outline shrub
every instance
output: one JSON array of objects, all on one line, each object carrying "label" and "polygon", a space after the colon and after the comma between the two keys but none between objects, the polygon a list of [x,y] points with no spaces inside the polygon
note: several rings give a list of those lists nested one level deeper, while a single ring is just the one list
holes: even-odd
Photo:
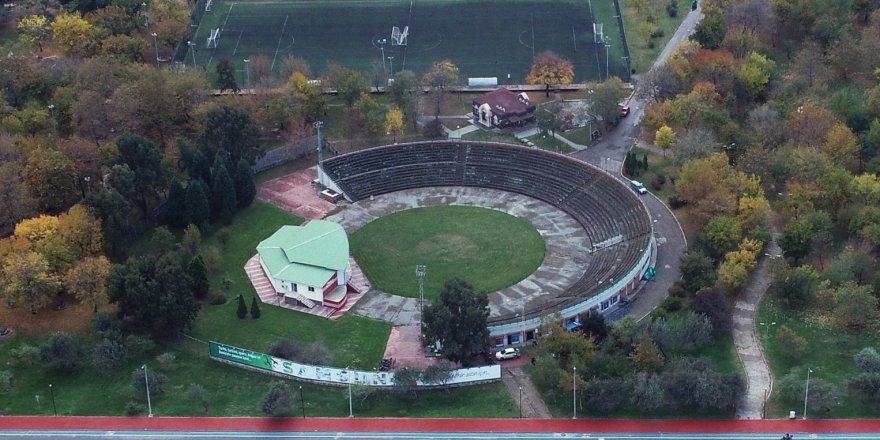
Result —
[{"label": "shrub", "polygon": [[125,415],[130,416],[136,416],[142,414],[144,411],[144,405],[133,401],[129,401],[125,407]]},{"label": "shrub", "polygon": [[226,303],[227,299],[224,295],[216,293],[215,293],[208,295],[208,300],[209,304],[214,305],[221,305]]},{"label": "shrub", "polygon": [[227,227],[223,227],[217,231],[216,236],[217,241],[221,244],[221,247],[225,249],[231,237],[231,230]]},{"label": "shrub", "polygon": [[665,175],[661,173],[662,174],[658,174],[656,178],[658,182],[662,185],[666,183],[666,177]]},{"label": "shrub", "polygon": [[143,357],[147,353],[151,351],[155,348],[155,342],[148,336],[132,334],[125,338],[124,346],[126,351],[126,356],[130,359]]},{"label": "shrub", "polygon": [[687,205],[687,200],[681,199],[678,195],[674,194],[668,198],[668,204],[671,209],[679,209]]},{"label": "shrub", "polygon": [[667,312],[671,313],[682,309],[682,299],[678,297],[668,297],[662,301],[661,307]]},{"label": "shrub", "polygon": [[207,414],[208,410],[208,400],[203,386],[199,384],[191,383],[187,389],[186,394],[186,398],[198,402],[202,407],[205,414]]},{"label": "shrub", "polygon": [[648,49],[652,49],[656,48],[656,42],[652,39],[650,40],[648,40],[647,45],[646,45]]},{"label": "shrub", "polygon": [[315,341],[304,349],[301,354],[299,361],[300,362],[312,365],[323,366],[329,366],[332,362],[332,354],[321,342]]},{"label": "shrub", "polygon": [[653,39],[656,38],[663,38],[665,35],[665,31],[661,29],[657,29],[653,32],[652,32],[650,37]]},{"label": "shrub", "polygon": [[445,137],[444,127],[441,121],[437,118],[435,118],[426,123],[423,129],[423,135],[425,138],[432,139],[438,138]]},{"label": "shrub", "polygon": [[688,296],[688,292],[680,283],[676,282],[668,289],[668,296],[678,298],[684,298]]},{"label": "shrub", "polygon": [[111,316],[105,313],[99,313],[94,315],[91,321],[92,330],[99,339],[121,340],[122,334],[121,329],[117,320]]},{"label": "shrub", "polygon": [[672,345],[684,351],[689,352],[700,349],[711,342],[713,329],[710,320],[704,315],[689,311],[686,315],[671,328],[669,339]]},{"label": "shrub", "polygon": [[146,370],[142,367],[133,370],[131,376],[132,385],[135,395],[139,397],[146,397],[146,382],[149,382],[150,395],[153,396],[162,394],[164,390],[164,384],[168,382],[168,377],[164,374],[156,371],[152,368],[147,367]]},{"label": "shrub", "polygon": [[223,254],[217,246],[203,246],[199,254],[202,258],[209,273],[214,274],[219,272],[222,266],[223,258]]},{"label": "shrub", "polygon": [[880,354],[872,347],[865,347],[858,353],[854,357],[855,362],[860,372],[875,373],[880,373]]},{"label": "shrub", "polygon": [[81,365],[83,352],[71,335],[65,332],[55,332],[46,343],[40,346],[40,361],[46,366],[51,369],[70,371],[77,370]]},{"label": "shrub", "polygon": [[651,185],[654,190],[658,191],[662,189],[662,185],[663,185],[658,178],[656,178],[651,181]]},{"label": "shrub", "polygon": [[5,392],[9,391],[12,387],[13,381],[14,376],[12,372],[8,371],[0,371],[0,392]]},{"label": "shrub", "polygon": [[708,289],[698,293],[692,305],[693,310],[708,317],[712,325],[714,335],[726,334],[731,331],[733,327],[733,322],[732,318],[733,310],[731,305],[722,291],[718,289]]},{"label": "shrub", "polygon": [[678,9],[677,2],[674,0],[672,1],[666,5],[666,11],[669,17],[673,18],[677,17],[678,13]]},{"label": "shrub", "polygon": [[40,348],[24,343],[17,348],[11,351],[14,361],[14,365],[22,367],[29,367],[39,365],[40,352]]},{"label": "shrub", "polygon": [[779,328],[776,337],[783,354],[791,359],[799,359],[803,354],[807,346],[807,341],[802,337],[796,334],[792,329],[784,325]]},{"label": "shrub", "polygon": [[172,367],[176,359],[176,355],[171,352],[165,352],[156,357],[157,362],[164,367]]},{"label": "shrub", "polygon": [[261,402],[261,409],[266,416],[277,417],[293,415],[293,398],[288,384],[284,381],[279,380],[271,383],[268,391],[264,396]]},{"label": "shrub", "polygon": [[283,358],[289,360],[295,360],[299,358],[303,350],[302,345],[298,340],[292,339],[284,339],[286,340],[275,341],[268,344],[266,350],[267,354],[271,355],[271,356]]},{"label": "shrub", "polygon": [[99,372],[106,375],[113,374],[115,369],[121,365],[125,356],[125,352],[124,348],[119,342],[105,338],[95,344],[93,356],[94,363]]}]

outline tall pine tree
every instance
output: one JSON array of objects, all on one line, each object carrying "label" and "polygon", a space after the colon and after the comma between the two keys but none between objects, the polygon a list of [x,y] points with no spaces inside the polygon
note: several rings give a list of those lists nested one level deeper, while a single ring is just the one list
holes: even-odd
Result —
[{"label": "tall pine tree", "polygon": [[209,285],[207,269],[202,256],[198,255],[190,261],[188,268],[188,273],[192,282],[192,289],[194,297],[201,299],[208,295]]},{"label": "tall pine tree", "polygon": [[261,315],[261,312],[259,306],[259,302],[256,297],[253,297],[250,309],[250,311],[252,319],[259,319]]},{"label": "tall pine tree", "polygon": [[234,175],[234,181],[238,207],[241,209],[249,207],[256,195],[256,190],[253,178],[252,168],[248,162],[243,159],[238,162]]},{"label": "tall pine tree", "polygon": [[229,225],[235,213],[237,207],[235,187],[232,180],[229,175],[226,166],[219,160],[215,162],[215,167],[213,173],[212,202],[212,206],[216,219],[225,225]]},{"label": "tall pine tree", "polygon": [[236,314],[239,319],[245,319],[248,313],[248,311],[243,298],[241,294],[239,294],[238,297],[238,303],[237,307]]},{"label": "tall pine tree", "polygon": [[168,195],[162,215],[163,224],[164,223],[175,228],[185,228],[186,224],[187,216],[186,190],[180,182],[175,179],[171,184],[168,193]]},{"label": "tall pine tree", "polygon": [[204,184],[198,180],[191,180],[186,191],[186,223],[193,224],[200,228],[205,226],[210,215],[210,207],[208,199],[204,189]]}]

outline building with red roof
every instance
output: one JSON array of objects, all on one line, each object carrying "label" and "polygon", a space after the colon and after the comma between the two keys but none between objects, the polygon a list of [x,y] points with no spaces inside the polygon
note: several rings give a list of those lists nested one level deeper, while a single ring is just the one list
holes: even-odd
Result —
[{"label": "building with red roof", "polygon": [[525,126],[535,120],[534,114],[536,107],[530,103],[528,95],[523,92],[518,94],[502,87],[472,100],[474,121],[482,126],[502,128]]}]

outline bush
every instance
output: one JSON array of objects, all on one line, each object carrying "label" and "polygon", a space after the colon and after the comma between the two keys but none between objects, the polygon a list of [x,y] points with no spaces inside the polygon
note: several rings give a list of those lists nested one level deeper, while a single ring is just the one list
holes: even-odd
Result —
[{"label": "bush", "polygon": [[126,357],[130,359],[141,358],[149,352],[155,349],[155,343],[149,336],[145,336],[133,334],[125,338],[124,346],[126,351]]},{"label": "bush", "polygon": [[139,415],[143,413],[145,409],[144,405],[133,401],[129,401],[125,407],[125,415],[130,416],[135,416]]},{"label": "bush", "polygon": [[156,361],[162,366],[167,368],[173,366],[176,359],[176,355],[171,352],[165,352],[156,357]]},{"label": "bush", "polygon": [[299,362],[311,365],[322,366],[330,366],[332,363],[332,354],[321,342],[315,341],[303,350],[300,357]]},{"label": "bush", "polygon": [[854,357],[855,362],[859,371],[869,373],[880,373],[880,354],[872,347],[865,347],[858,353]]},{"label": "bush", "polygon": [[149,381],[150,396],[153,396],[162,394],[164,390],[164,384],[168,382],[168,377],[164,374],[156,371],[152,368],[148,367],[145,369],[142,367],[133,370],[131,376],[132,386],[136,396],[146,398],[146,382]]},{"label": "bush", "polygon": [[693,310],[708,317],[712,325],[714,335],[720,335],[725,334],[731,331],[733,327],[733,319],[732,321],[733,308],[722,291],[718,289],[708,289],[698,293],[692,305]]},{"label": "bush", "polygon": [[266,351],[269,355],[282,358],[293,361],[299,358],[303,350],[302,345],[298,340],[292,339],[283,340],[272,342],[267,345]]},{"label": "bush", "polygon": [[197,402],[201,405],[203,410],[206,415],[208,411],[208,404],[209,404],[204,387],[199,384],[191,383],[187,389],[186,394],[186,398]]},{"label": "bush", "polygon": [[678,209],[683,207],[687,205],[687,201],[683,199],[679,198],[679,196],[674,194],[668,198],[668,204],[671,209]]},{"label": "bush", "polygon": [[792,329],[787,326],[783,325],[778,330],[776,337],[782,352],[785,356],[791,359],[800,359],[804,352],[807,346],[807,341],[802,337],[796,334]]},{"label": "bush", "polygon": [[201,249],[199,254],[202,258],[209,273],[211,274],[215,274],[219,272],[222,266],[223,258],[223,254],[217,246],[206,246]]},{"label": "bush", "polygon": [[445,137],[444,127],[441,121],[437,118],[435,118],[426,123],[423,129],[423,137],[430,139],[434,139],[438,138]]},{"label": "bush", "polygon": [[0,371],[0,392],[5,392],[9,391],[12,387],[13,381],[14,376],[12,372],[8,371]]},{"label": "bush", "polygon": [[669,17],[673,18],[677,17],[678,13],[678,9],[677,2],[674,0],[672,1],[666,5],[666,11]]},{"label": "bush", "polygon": [[99,313],[94,315],[91,321],[92,330],[99,339],[107,339],[119,341],[122,337],[122,334],[120,326],[117,320],[108,314],[103,313]]},{"label": "bush", "polygon": [[663,38],[665,35],[665,31],[661,29],[657,28],[654,32],[651,33],[650,38],[654,39],[655,38]]},{"label": "bush", "polygon": [[93,357],[95,366],[101,374],[108,375],[115,373],[115,369],[121,365],[125,356],[125,352],[124,348],[119,342],[104,338],[95,345]]},{"label": "bush", "polygon": [[231,230],[227,227],[223,227],[216,232],[216,240],[220,243],[222,248],[225,249],[231,237]]},{"label": "bush", "polygon": [[24,343],[17,348],[11,351],[14,361],[14,365],[22,367],[29,367],[39,365],[40,352],[40,348]]},{"label": "bush", "polygon": [[662,189],[662,187],[663,183],[661,183],[659,178],[656,178],[651,181],[651,185],[654,190],[658,191]]},{"label": "bush", "polygon": [[83,353],[81,349],[71,335],[65,332],[55,332],[46,343],[40,346],[40,360],[42,364],[51,369],[70,371],[78,369],[81,365]]},{"label": "bush", "polygon": [[268,391],[264,396],[261,402],[261,409],[266,416],[276,417],[280,417],[292,415],[294,409],[293,404],[293,397],[288,384],[284,381],[279,380],[271,383]]},{"label": "bush", "polygon": [[688,296],[688,292],[680,283],[676,282],[668,289],[668,295],[672,297],[681,298],[685,298]]},{"label": "bush", "polygon": [[208,296],[208,303],[212,305],[221,305],[226,303],[227,302],[227,298],[222,294],[213,293]]},{"label": "bush", "polygon": [[648,49],[655,49],[656,47],[656,42],[652,39],[650,40],[648,40],[647,45],[646,45]]},{"label": "bush", "polygon": [[683,303],[681,298],[677,297],[666,297],[661,304],[661,306],[666,312],[670,313],[675,312],[682,309]]}]

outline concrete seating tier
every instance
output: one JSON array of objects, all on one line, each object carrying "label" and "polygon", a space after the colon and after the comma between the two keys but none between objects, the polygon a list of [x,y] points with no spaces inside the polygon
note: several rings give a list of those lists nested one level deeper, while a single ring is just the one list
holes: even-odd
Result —
[{"label": "concrete seating tier", "polygon": [[372,196],[411,188],[437,186],[468,186],[489,188],[522,194],[544,201],[566,212],[582,225],[594,247],[585,274],[564,293],[547,303],[555,308],[574,304],[603,290],[613,280],[619,280],[631,272],[650,244],[652,229],[650,218],[637,195],[622,182],[586,163],[551,152],[509,144],[441,141],[401,144],[379,147],[338,156],[325,160],[323,166],[324,171],[352,202]]}]

